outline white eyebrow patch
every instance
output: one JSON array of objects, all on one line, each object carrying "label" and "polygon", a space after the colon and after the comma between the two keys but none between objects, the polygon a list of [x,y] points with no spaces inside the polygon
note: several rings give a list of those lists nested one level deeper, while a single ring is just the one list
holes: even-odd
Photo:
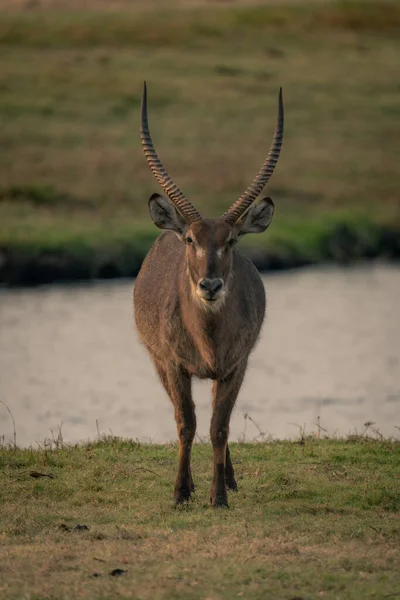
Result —
[{"label": "white eyebrow patch", "polygon": [[201,258],[205,256],[205,250],[199,247],[197,248],[196,249],[196,256],[199,258]]}]

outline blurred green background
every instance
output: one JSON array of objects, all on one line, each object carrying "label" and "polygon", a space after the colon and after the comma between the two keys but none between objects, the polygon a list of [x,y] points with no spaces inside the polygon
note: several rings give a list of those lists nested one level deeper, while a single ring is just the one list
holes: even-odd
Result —
[{"label": "blurred green background", "polygon": [[174,180],[204,215],[217,217],[243,192],[261,166],[271,141],[276,119],[278,88],[283,85],[286,115],[284,147],[277,168],[266,191],[275,201],[276,211],[273,224],[264,236],[247,236],[245,249],[260,267],[278,268],[321,261],[400,255],[399,151],[400,81],[398,74],[400,50],[400,3],[368,0],[269,1],[107,0],[0,0],[0,282],[26,284],[57,280],[135,275],[157,231],[147,213],[148,195],[159,190],[142,153],[139,135],[139,110],[143,80],[148,81],[149,121],[156,148]]}]

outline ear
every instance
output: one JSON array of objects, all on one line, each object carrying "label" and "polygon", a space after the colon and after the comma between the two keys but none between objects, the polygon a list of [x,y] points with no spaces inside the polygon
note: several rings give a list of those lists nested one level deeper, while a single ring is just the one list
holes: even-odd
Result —
[{"label": "ear", "polygon": [[274,202],[269,198],[264,198],[258,203],[252,206],[250,210],[236,224],[236,228],[239,236],[249,233],[260,233],[265,231],[268,227],[272,219],[274,212]]},{"label": "ear", "polygon": [[151,217],[156,226],[162,229],[171,230],[181,239],[188,228],[188,225],[184,219],[176,209],[174,205],[171,201],[156,193],[153,193],[149,200],[149,208]]}]

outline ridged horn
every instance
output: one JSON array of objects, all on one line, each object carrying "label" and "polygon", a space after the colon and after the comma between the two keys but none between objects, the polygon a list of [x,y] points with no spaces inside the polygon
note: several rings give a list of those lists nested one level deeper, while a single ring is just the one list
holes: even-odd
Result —
[{"label": "ridged horn", "polygon": [[253,181],[247,189],[233,205],[223,214],[222,219],[231,224],[233,224],[238,220],[254,201],[267,183],[273,172],[278,160],[283,140],[284,118],[284,113],[282,95],[282,89],[280,87],[278,107],[278,115],[277,122],[272,143],[266,159],[263,165]]},{"label": "ridged horn", "polygon": [[141,119],[140,130],[142,146],[148,163],[156,179],[171,200],[188,223],[203,219],[195,208],[186,198],[173,181],[168,174],[157,154],[154,148],[148,125],[147,108],[147,91],[146,82],[144,82],[143,93],[141,107]]}]

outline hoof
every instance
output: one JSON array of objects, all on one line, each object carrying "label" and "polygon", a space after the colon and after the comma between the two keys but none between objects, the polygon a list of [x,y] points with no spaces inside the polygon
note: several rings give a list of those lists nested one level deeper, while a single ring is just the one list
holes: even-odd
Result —
[{"label": "hoof", "polygon": [[215,498],[215,500],[214,501],[211,497],[211,503],[213,508],[229,508],[229,506],[228,501],[224,498]]},{"label": "hoof", "polygon": [[238,491],[238,487],[236,481],[234,477],[230,477],[232,478],[226,478],[226,485],[229,490],[236,492]]},{"label": "hoof", "polygon": [[182,504],[189,501],[191,497],[191,488],[186,485],[181,485],[175,489],[175,490],[174,496],[175,504]]},{"label": "hoof", "polygon": [[176,505],[180,505],[190,501],[189,500],[191,499],[191,494],[185,494],[179,493],[181,494],[175,494],[174,496],[174,500]]},{"label": "hoof", "polygon": [[213,498],[212,496],[210,499],[211,504],[213,508],[229,508],[227,498],[223,496],[218,496],[218,495]]}]

